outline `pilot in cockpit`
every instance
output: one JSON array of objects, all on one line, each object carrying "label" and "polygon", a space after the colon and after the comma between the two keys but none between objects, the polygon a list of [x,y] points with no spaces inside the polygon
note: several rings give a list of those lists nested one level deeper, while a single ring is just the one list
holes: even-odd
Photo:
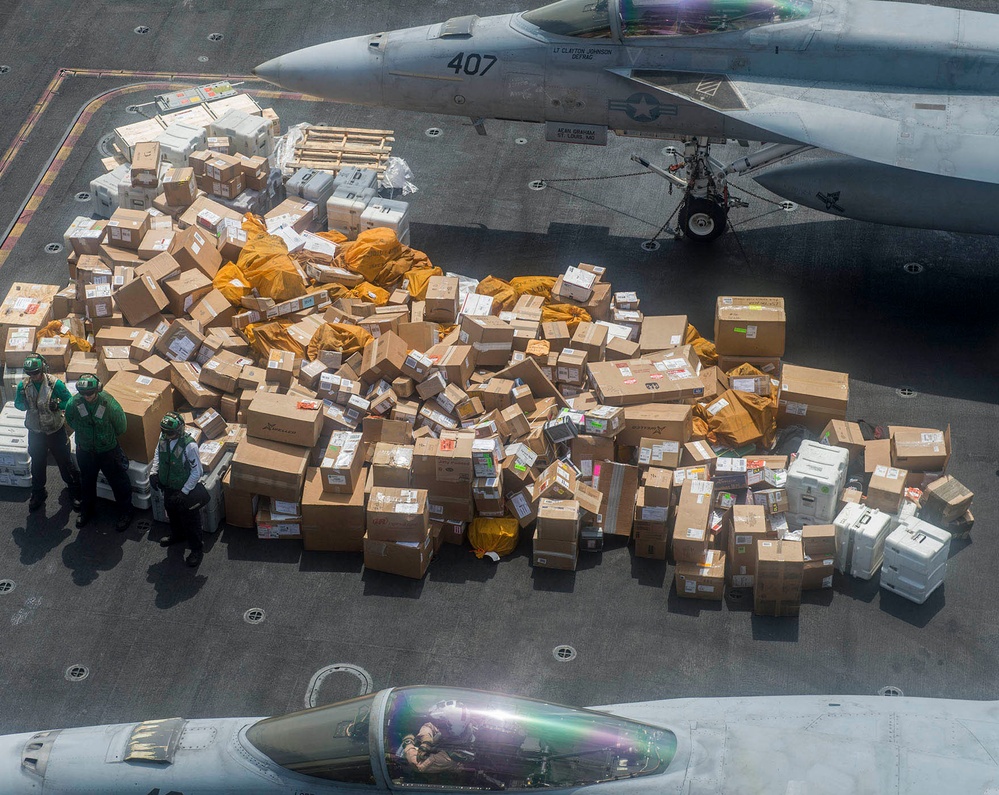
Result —
[{"label": "pilot in cockpit", "polygon": [[460,760],[473,741],[473,733],[469,712],[463,702],[452,700],[437,702],[427,713],[428,717],[415,735],[410,734],[403,737],[399,753],[412,770],[420,773],[437,773],[457,771],[461,769]]}]

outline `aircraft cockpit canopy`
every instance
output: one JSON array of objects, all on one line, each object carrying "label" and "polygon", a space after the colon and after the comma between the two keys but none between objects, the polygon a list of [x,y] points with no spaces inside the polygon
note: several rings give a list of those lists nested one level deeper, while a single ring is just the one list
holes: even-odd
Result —
[{"label": "aircraft cockpit canopy", "polygon": [[610,38],[614,35],[611,23],[612,3],[619,16],[621,33],[625,38],[638,37],[686,36],[728,32],[802,19],[812,12],[814,0],[560,0],[522,15],[524,20],[551,34],[584,38]]},{"label": "aircraft cockpit canopy", "polygon": [[587,710],[570,708],[537,701],[483,692],[430,687],[412,687],[392,692],[385,711],[385,751],[391,787],[403,789],[517,790],[570,788],[665,772],[676,753],[676,737],[671,731]]}]

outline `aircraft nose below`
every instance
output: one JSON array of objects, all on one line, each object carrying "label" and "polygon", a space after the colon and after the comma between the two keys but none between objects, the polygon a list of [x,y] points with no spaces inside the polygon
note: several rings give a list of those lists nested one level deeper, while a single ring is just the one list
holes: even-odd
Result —
[{"label": "aircraft nose below", "polygon": [[381,74],[382,58],[380,50],[368,46],[371,37],[362,36],[317,45],[282,55],[259,65],[252,71],[254,75],[288,90],[345,103],[358,104],[378,104],[381,100]]}]

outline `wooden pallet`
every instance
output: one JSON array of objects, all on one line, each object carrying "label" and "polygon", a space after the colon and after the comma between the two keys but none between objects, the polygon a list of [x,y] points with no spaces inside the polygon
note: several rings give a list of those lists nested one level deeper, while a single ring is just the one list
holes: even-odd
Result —
[{"label": "wooden pallet", "polygon": [[305,168],[329,171],[335,173],[345,166],[354,166],[374,169],[380,173],[385,170],[387,161],[391,155],[395,131],[357,128],[344,128],[324,126],[312,126],[304,131],[302,140],[295,146],[293,159],[287,163],[287,168],[294,170]]}]

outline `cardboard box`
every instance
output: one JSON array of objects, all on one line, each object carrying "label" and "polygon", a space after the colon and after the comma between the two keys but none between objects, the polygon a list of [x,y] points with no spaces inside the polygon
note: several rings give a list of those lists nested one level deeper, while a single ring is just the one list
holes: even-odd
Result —
[{"label": "cardboard box", "polygon": [[974,493],[956,479],[950,476],[945,476],[932,482],[924,489],[920,502],[920,517],[931,523],[940,526],[949,524],[958,520],[971,509]]},{"label": "cardboard box", "polygon": [[580,526],[580,504],[574,500],[552,500],[542,498],[539,502],[537,513],[537,530],[534,538],[540,538],[546,541],[562,541],[574,543],[578,541]]},{"label": "cardboard box", "polygon": [[403,373],[402,369],[407,357],[407,349],[405,341],[396,334],[390,331],[374,340],[364,348],[361,367],[358,375],[366,382],[373,383],[380,379],[391,380]]},{"label": "cardboard box", "polygon": [[324,478],[319,468],[308,468],[301,503],[303,548],[312,551],[348,552],[362,552],[365,522],[365,491],[363,478],[358,478],[353,491],[348,493],[332,493],[324,490]]},{"label": "cardboard box", "polygon": [[[51,371],[56,372],[65,372],[69,366],[73,351],[67,338],[61,337],[44,337],[36,341],[36,352],[44,357]],[[7,362],[8,366],[14,366],[8,357]]]},{"label": "cardboard box", "polygon": [[541,539],[535,532],[532,554],[532,565],[537,568],[546,568],[560,570],[575,571],[578,561],[578,544],[574,542]]},{"label": "cardboard box", "polygon": [[414,446],[398,444],[387,442],[377,442],[374,446],[371,461],[372,482],[374,486],[405,489],[410,487],[413,466]]},{"label": "cardboard box", "polygon": [[192,321],[181,319],[177,319],[172,322],[166,331],[156,342],[155,350],[166,359],[173,362],[185,362],[193,359],[205,339]]},{"label": "cardboard box", "polygon": [[304,399],[299,396],[290,394],[258,393],[246,410],[247,435],[260,439],[267,439],[292,445],[310,448],[314,446],[319,439],[323,424],[322,403],[317,399]]},{"label": "cardboard box", "polygon": [[783,356],[785,348],[785,335],[786,319],[783,297],[741,297],[719,296],[717,300],[714,330],[715,347],[723,355],[774,356]]},{"label": "cardboard box", "polygon": [[872,474],[868,487],[867,496],[867,507],[877,509],[889,514],[897,514],[899,510],[905,489],[906,478],[908,474],[906,470],[894,467],[878,466]]},{"label": "cardboard box", "polygon": [[644,505],[669,508],[673,505],[673,472],[668,469],[653,467],[643,472]]},{"label": "cardboard box", "polygon": [[194,169],[189,167],[171,169],[166,172],[162,180],[162,186],[168,205],[176,207],[189,207],[197,197],[197,187]]},{"label": "cardboard box", "polygon": [[202,366],[199,376],[200,382],[211,388],[228,393],[235,393],[238,388],[239,378],[243,367],[238,361],[245,361],[235,355],[224,352],[220,352],[217,356],[212,358]]},{"label": "cardboard box", "polygon": [[227,471],[222,480],[222,489],[225,508],[225,518],[226,524],[242,528],[254,528],[259,504],[259,496],[231,487],[231,473]]},{"label": "cardboard box", "polygon": [[329,493],[353,493],[358,482],[364,482],[363,467],[365,451],[361,433],[338,431],[331,435],[321,462],[320,469],[323,490]]},{"label": "cardboard box", "polygon": [[594,464],[593,487],[603,495],[601,507],[600,527],[606,535],[630,537],[638,489],[640,470],[636,467],[614,462],[605,461]]},{"label": "cardboard box", "polygon": [[683,598],[699,599],[713,601],[721,601],[724,595],[725,577],[725,552],[712,549],[703,552],[696,561],[678,561],[675,570],[674,582],[677,595]]},{"label": "cardboard box", "polygon": [[849,395],[849,374],[785,364],[782,369],[777,418],[778,427],[787,427],[793,425],[803,425],[818,434],[833,419],[845,419]]},{"label": "cardboard box", "polygon": [[169,381],[157,379],[135,372],[118,372],[104,385],[104,389],[118,401],[125,413],[127,424],[125,433],[118,440],[125,454],[129,459],[144,463],[152,460],[160,434],[159,424],[163,416],[174,408],[174,389]]},{"label": "cardboard box", "polygon": [[192,362],[170,362],[170,380],[174,387],[181,396],[192,408],[201,409],[213,408],[217,410],[221,407],[221,393],[204,385],[200,381],[200,367]]},{"label": "cardboard box", "polygon": [[383,572],[421,580],[428,568],[433,554],[433,540],[429,532],[423,542],[411,542],[401,543],[374,540],[365,535],[363,541],[365,569]]},{"label": "cardboard box", "polygon": [[459,281],[456,277],[432,276],[428,283],[424,311],[424,319],[439,324],[456,323],[459,307]]},{"label": "cardboard box", "polygon": [[100,247],[107,235],[107,220],[90,219],[80,224],[76,224],[68,230],[66,236],[74,253],[81,256],[86,255],[98,255]]},{"label": "cardboard box", "polygon": [[606,346],[608,339],[608,331],[606,326],[587,322],[580,322],[571,338],[571,349],[586,352],[586,360],[590,362],[603,361],[605,357]]},{"label": "cardboard box", "polygon": [[61,288],[57,285],[30,284],[14,282],[0,307],[0,331],[6,340],[6,329],[13,327],[28,327],[37,329],[47,324],[52,318],[52,299]]},{"label": "cardboard box", "polygon": [[682,443],[688,442],[692,435],[693,424],[692,409],[690,405],[666,405],[645,404],[638,406],[624,408],[624,425],[616,440],[619,445],[632,446],[640,446],[642,438],[675,441]]},{"label": "cardboard box", "polygon": [[161,286],[168,299],[170,312],[176,316],[184,316],[188,314],[196,302],[213,290],[212,281],[202,272],[197,269],[185,271],[173,278],[164,280]]},{"label": "cardboard box", "polygon": [[157,186],[159,179],[160,155],[160,144],[156,142],[145,142],[135,144],[132,156],[130,170],[131,186],[136,187],[142,187],[153,188]]},{"label": "cardboard box", "polygon": [[122,209],[118,209],[112,215],[106,226],[106,242],[112,247],[137,252],[144,237],[150,230],[150,223],[149,216],[145,211]]},{"label": "cardboard box", "polygon": [[754,612],[760,615],[797,615],[797,607],[800,603],[804,566],[803,550],[800,542],[773,540],[762,540],[757,542],[757,569],[754,587]]},{"label": "cardboard box", "polygon": [[180,265],[182,270],[188,270],[197,269],[203,272],[209,279],[213,279],[222,264],[221,256],[215,245],[215,241],[205,230],[192,226],[175,235],[170,253]]},{"label": "cardboard box", "polygon": [[289,388],[294,379],[301,360],[292,352],[272,349],[266,365],[265,376],[267,382],[275,383],[284,388]]},{"label": "cardboard box", "polygon": [[638,453],[638,465],[642,468],[656,467],[670,469],[675,469],[680,465],[681,447],[679,442],[666,440],[643,438],[640,442]]},{"label": "cardboard box", "polygon": [[731,522],[728,537],[728,562],[727,582],[730,587],[742,588],[753,587],[755,582],[757,541],[764,540],[772,537],[767,520],[765,509],[758,505],[736,505],[732,507]]},{"label": "cardboard box", "polygon": [[236,489],[297,503],[301,497],[309,454],[309,449],[272,441],[248,437],[239,443],[233,457],[231,468],[231,483]]},{"label": "cardboard box", "polygon": [[462,316],[459,334],[460,344],[470,346],[475,352],[475,361],[477,366],[491,367],[504,365],[509,361],[512,350],[515,330],[512,326],[497,317],[488,315],[484,316]]},{"label": "cardboard box", "polygon": [[685,344],[688,319],[687,315],[665,316],[647,316],[643,317],[641,333],[638,340],[640,356],[644,356],[650,353],[676,348]]},{"label": "cardboard box", "polygon": [[[35,347],[35,329],[30,327],[22,327],[12,326],[7,329],[3,360],[8,368],[21,368],[27,356],[32,353]],[[50,362],[50,370],[53,367]]]},{"label": "cardboard box", "polygon": [[261,501],[256,517],[257,537],[261,539],[298,539],[302,537],[302,517],[296,513],[287,513],[278,510],[273,500],[266,499]]},{"label": "cardboard box", "polygon": [[865,441],[859,424],[842,420],[830,420],[820,435],[820,441],[825,444],[846,449],[850,452],[850,459],[851,463],[856,461],[865,450]]},{"label": "cardboard box", "polygon": [[910,472],[945,472],[950,456],[950,426],[943,431],[925,429],[893,428],[891,435],[891,453],[893,466],[905,469]]},{"label": "cardboard box", "polygon": [[696,563],[700,561],[709,544],[709,519],[712,507],[713,485],[710,481],[687,479],[682,484],[675,518],[673,538],[673,558],[678,562],[689,562]]},{"label": "cardboard box", "polygon": [[649,403],[667,402],[703,396],[704,385],[697,376],[697,368],[686,356],[672,356],[659,361],[641,359],[588,363],[590,381],[600,402],[606,405],[631,406]]},{"label": "cardboard box", "polygon": [[806,556],[803,566],[802,583],[802,591],[817,590],[832,588],[835,568],[835,555],[822,558],[813,558]]},{"label": "cardboard box", "polygon": [[375,486],[371,490],[368,500],[366,516],[366,538],[373,541],[410,542],[421,543],[428,537],[429,528],[428,491],[421,489],[403,489]]}]

